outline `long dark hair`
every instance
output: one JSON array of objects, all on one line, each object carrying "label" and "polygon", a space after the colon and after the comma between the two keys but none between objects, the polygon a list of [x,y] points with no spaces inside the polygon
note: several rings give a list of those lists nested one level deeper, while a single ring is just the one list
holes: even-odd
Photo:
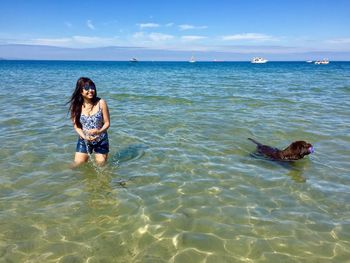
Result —
[{"label": "long dark hair", "polygon": [[95,88],[95,92],[92,101],[95,106],[99,99],[97,95],[96,87],[94,83],[91,79],[84,77],[80,77],[77,81],[75,89],[72,95],[70,100],[66,103],[71,105],[69,107],[70,116],[71,120],[76,124],[78,128],[82,128],[82,126],[80,122],[80,118],[82,109],[82,106],[84,101],[82,96],[81,93],[84,86],[87,85],[91,86]]}]

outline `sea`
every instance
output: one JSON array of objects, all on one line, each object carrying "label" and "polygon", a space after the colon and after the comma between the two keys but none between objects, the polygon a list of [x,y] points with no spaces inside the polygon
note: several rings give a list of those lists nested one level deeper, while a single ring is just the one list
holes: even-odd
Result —
[{"label": "sea", "polygon": [[[1,60],[0,65],[0,175],[0,262],[87,262],[197,263],[254,262],[350,262],[350,62],[330,62],[327,66],[303,62],[269,62],[265,64],[252,64],[248,62],[147,62],[79,61],[13,61]],[[96,84],[98,96],[107,101],[111,122],[109,130],[110,150],[108,162],[103,168],[96,165],[93,158],[87,163],[76,169],[70,169],[78,137],[72,126],[67,105],[78,79],[83,76],[91,78]],[[248,138],[253,138],[261,143],[282,149],[294,141],[303,140],[312,144],[316,152],[294,162],[275,162],[254,154],[255,146]]]}]

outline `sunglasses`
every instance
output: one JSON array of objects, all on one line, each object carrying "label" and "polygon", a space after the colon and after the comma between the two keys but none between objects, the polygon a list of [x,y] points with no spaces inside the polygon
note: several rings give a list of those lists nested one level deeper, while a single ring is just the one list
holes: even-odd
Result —
[{"label": "sunglasses", "polygon": [[93,86],[91,86],[87,84],[82,88],[86,91],[89,91],[91,88],[91,90],[95,90],[97,89]]}]

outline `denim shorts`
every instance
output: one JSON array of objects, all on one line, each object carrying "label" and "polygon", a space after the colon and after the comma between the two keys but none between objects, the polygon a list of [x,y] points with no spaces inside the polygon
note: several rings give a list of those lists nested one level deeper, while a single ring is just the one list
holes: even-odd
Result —
[{"label": "denim shorts", "polygon": [[109,135],[105,134],[104,138],[97,142],[87,142],[87,143],[80,137],[79,137],[76,148],[76,152],[87,153],[92,154],[90,153],[94,152],[98,154],[107,154],[109,151],[109,143],[108,136]]}]

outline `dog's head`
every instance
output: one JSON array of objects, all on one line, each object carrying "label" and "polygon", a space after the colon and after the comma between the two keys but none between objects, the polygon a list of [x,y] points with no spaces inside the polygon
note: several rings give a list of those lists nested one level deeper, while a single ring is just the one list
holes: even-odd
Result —
[{"label": "dog's head", "polygon": [[304,141],[295,141],[287,148],[289,153],[296,156],[297,157],[298,155],[301,159],[302,158],[306,155],[308,155],[314,152],[314,148],[311,144]]}]

